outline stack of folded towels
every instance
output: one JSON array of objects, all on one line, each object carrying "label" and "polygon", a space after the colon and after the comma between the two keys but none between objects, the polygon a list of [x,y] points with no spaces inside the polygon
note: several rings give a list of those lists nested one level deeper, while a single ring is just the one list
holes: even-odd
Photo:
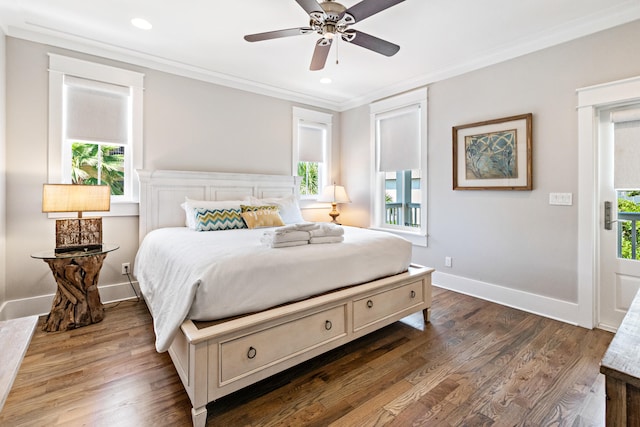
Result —
[{"label": "stack of folded towels", "polygon": [[328,243],[338,243],[344,241],[344,230],[341,226],[330,223],[301,223],[297,224],[293,224],[266,231],[261,238],[261,242],[266,245],[273,248],[277,248],[297,246],[309,244]]},{"label": "stack of folded towels", "polygon": [[309,231],[310,235],[309,243],[313,244],[318,243],[338,243],[344,241],[344,230],[341,226],[331,223],[319,223],[317,228],[313,229]]}]

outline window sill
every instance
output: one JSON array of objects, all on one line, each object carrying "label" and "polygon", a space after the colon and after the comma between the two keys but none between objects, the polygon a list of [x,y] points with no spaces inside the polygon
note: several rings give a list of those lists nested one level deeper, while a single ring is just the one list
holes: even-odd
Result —
[{"label": "window sill", "polygon": [[[112,202],[110,211],[104,212],[83,212],[83,217],[114,217],[135,216],[139,216],[139,202]],[[47,218],[68,218],[77,215],[73,212],[63,212],[59,213],[49,213]]]},{"label": "window sill", "polygon": [[408,231],[386,228],[371,226],[370,229],[380,231],[388,232],[397,235],[406,239],[410,241],[414,246],[427,247],[428,239],[426,234],[410,232]]},{"label": "window sill", "polygon": [[330,203],[323,202],[319,202],[315,199],[303,199],[299,200],[299,205],[301,209],[326,209],[331,207]]}]

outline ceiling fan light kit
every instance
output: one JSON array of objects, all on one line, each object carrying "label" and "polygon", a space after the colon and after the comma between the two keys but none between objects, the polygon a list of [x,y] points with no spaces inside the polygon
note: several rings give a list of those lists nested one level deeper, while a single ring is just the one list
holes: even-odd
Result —
[{"label": "ceiling fan light kit", "polygon": [[321,37],[316,43],[309,70],[323,70],[332,42],[336,37],[340,37],[343,41],[354,44],[386,56],[392,56],[399,51],[400,47],[396,44],[348,27],[388,8],[404,1],[405,0],[364,0],[349,8],[333,0],[325,0],[319,3],[315,0],[294,0],[308,13],[310,21],[309,27],[292,28],[248,35],[243,38],[247,41],[252,42],[312,33],[318,33]]}]

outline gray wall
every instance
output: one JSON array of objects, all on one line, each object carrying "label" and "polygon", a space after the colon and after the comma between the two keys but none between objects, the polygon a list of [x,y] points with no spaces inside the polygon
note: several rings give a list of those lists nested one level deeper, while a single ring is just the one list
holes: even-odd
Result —
[{"label": "gray wall", "polygon": [[[640,21],[630,24],[437,83],[429,86],[429,248],[415,248],[415,261],[453,275],[571,302],[577,300],[577,145],[576,88],[639,75]],[[7,116],[6,209],[0,209],[0,222],[6,214],[5,301],[50,297],[56,288],[45,263],[30,258],[28,254],[53,246],[54,222],[41,213],[41,186],[47,179],[47,52],[60,53],[143,72],[145,76],[144,168],[232,171],[291,174],[291,103],[148,69],[92,57],[18,39],[6,37],[6,112]],[[481,191],[452,191],[451,126],[529,112],[533,113],[534,190],[530,192]],[[341,206],[341,219],[348,224],[367,226],[369,222],[370,161],[369,112],[365,106],[334,115],[334,178],[345,185],[354,203]],[[133,261],[137,247],[137,217],[106,218],[104,222],[105,241],[119,244],[121,249],[108,256],[101,275],[101,286],[123,283],[119,264]],[[548,206],[549,192],[572,192],[575,204],[570,207]],[[308,219],[325,219],[326,212],[308,212]],[[453,269],[443,266],[444,256],[453,256]],[[0,274],[0,298],[3,285]]]},{"label": "gray wall", "polygon": [[[41,212],[41,185],[47,181],[47,153],[48,53],[52,52],[142,72],[145,76],[144,107],[144,169],[169,169],[278,174],[291,175],[292,103],[140,67],[89,56],[15,38],[6,37],[7,89],[7,226],[6,277],[6,301],[38,297],[49,298],[48,303],[37,305],[47,311],[56,286],[45,262],[30,258],[30,253],[53,248],[56,222]],[[125,282],[126,278],[120,274],[120,263],[133,262],[138,244],[138,217],[103,217],[103,241],[120,245],[120,249],[108,255],[100,276],[101,287]],[[337,166],[339,157],[339,115],[335,113],[333,155]],[[329,208],[306,212],[311,219],[320,212],[326,214]],[[8,311],[5,316],[12,317],[29,313]],[[338,177],[339,169],[335,167],[334,176]]]},{"label": "gray wall", "polygon": [[[429,155],[428,188],[429,248],[414,248],[414,262],[432,266],[445,273],[570,302],[577,302],[577,223],[578,165],[576,89],[596,84],[640,75],[640,20],[632,23],[470,73],[429,85],[428,127]],[[464,124],[533,112],[533,191],[452,191],[452,127]],[[342,219],[366,226],[369,222],[369,165],[370,151],[368,106],[343,113],[343,165],[350,165],[361,159],[359,168],[345,167],[342,172],[343,181],[357,202],[346,207]],[[573,206],[549,206],[549,192],[573,192]],[[444,268],[444,256],[453,257],[453,268]]]},{"label": "gray wall", "polygon": [[6,57],[5,52],[6,40],[2,28],[0,28],[0,308],[5,300],[6,274],[6,187],[5,183],[6,157],[6,124],[5,120],[6,88]]}]

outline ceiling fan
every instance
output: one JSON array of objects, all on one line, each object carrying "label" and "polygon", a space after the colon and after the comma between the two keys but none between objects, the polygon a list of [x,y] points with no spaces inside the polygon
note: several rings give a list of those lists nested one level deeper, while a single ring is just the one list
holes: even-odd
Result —
[{"label": "ceiling fan", "polygon": [[309,27],[300,27],[247,35],[243,38],[250,42],[261,41],[291,36],[316,33],[322,36],[317,42],[310,65],[310,70],[321,70],[324,66],[334,38],[339,37],[344,41],[363,47],[386,56],[393,56],[401,48],[397,45],[363,32],[348,27],[405,0],[364,0],[347,9],[344,5],[332,0],[325,0],[320,3],[316,0],[294,0],[309,14],[310,22]]}]

